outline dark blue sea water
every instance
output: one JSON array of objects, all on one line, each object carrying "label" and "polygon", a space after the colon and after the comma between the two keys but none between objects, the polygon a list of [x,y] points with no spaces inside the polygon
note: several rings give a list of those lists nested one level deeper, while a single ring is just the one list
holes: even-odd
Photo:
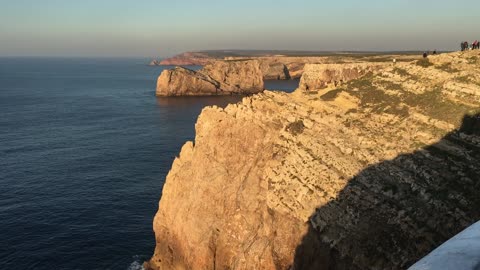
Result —
[{"label": "dark blue sea water", "polygon": [[[0,58],[0,269],[136,269],[152,255],[155,243],[152,228],[152,221],[157,208],[166,174],[184,142],[194,138],[194,124],[201,109],[207,105],[224,105],[239,101],[240,97],[156,98],[154,94],[156,78],[163,68],[146,66],[147,59],[90,59]],[[295,89],[299,81],[275,82],[266,83],[267,88],[289,91]]]}]

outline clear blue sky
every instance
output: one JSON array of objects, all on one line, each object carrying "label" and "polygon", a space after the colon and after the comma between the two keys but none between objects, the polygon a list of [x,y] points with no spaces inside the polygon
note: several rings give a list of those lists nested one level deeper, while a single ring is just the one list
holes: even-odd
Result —
[{"label": "clear blue sky", "polygon": [[144,0],[0,0],[0,56],[167,56],[184,51],[211,49],[278,49],[301,50],[426,50],[430,49],[449,50],[457,49],[460,40],[480,39],[480,1],[468,0],[368,0],[361,1],[347,0],[326,1],[312,0]]}]

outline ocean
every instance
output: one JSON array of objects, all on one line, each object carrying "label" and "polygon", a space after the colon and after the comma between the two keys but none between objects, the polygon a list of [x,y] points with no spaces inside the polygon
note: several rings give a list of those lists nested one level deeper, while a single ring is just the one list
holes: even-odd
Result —
[{"label": "ocean", "polygon": [[[194,124],[202,108],[209,105],[225,106],[240,100],[239,96],[155,98],[156,79],[164,67],[147,67],[148,59],[26,58],[0,58],[0,269],[140,269],[142,263],[153,254],[155,242],[152,226],[165,177],[173,161],[185,141],[194,139]],[[286,81],[266,81],[266,88],[290,92],[298,86],[298,80]]]}]

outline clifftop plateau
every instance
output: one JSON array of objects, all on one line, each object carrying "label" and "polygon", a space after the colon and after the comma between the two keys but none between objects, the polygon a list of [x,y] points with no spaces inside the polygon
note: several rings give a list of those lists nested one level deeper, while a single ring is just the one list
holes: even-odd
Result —
[{"label": "clifftop plateau", "polygon": [[[167,177],[154,226],[157,243],[154,256],[144,266],[151,269],[405,269],[455,234],[480,219],[480,126],[480,51],[469,51],[432,56],[428,59],[374,68],[340,84],[315,82],[307,89],[299,89],[292,94],[266,91],[224,108],[206,107],[197,120],[195,142],[186,142]],[[319,78],[318,68],[306,69],[304,76]]]},{"label": "clifftop plateau", "polygon": [[200,52],[187,52],[165,59],[161,61],[151,62],[151,65],[175,65],[179,66],[192,65],[205,65],[215,60],[215,58],[208,55],[208,54]]}]

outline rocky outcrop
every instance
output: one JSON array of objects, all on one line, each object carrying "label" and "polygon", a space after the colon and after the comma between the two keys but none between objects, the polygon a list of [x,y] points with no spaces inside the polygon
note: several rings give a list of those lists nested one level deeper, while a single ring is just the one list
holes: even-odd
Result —
[{"label": "rocky outcrop", "polygon": [[303,74],[305,65],[307,64],[303,63],[289,63],[287,64],[286,64],[289,74],[292,79],[296,79],[301,78],[301,77]]},{"label": "rocky outcrop", "polygon": [[290,75],[288,69],[286,65],[282,63],[272,63],[262,62],[261,64],[261,68],[263,75],[264,80],[285,80],[290,79]]},{"label": "rocky outcrop", "polygon": [[226,57],[227,60],[254,59],[260,62],[260,64],[265,77],[264,79],[299,79],[303,74],[305,66],[309,64],[346,64],[350,63],[352,64],[356,63],[360,65],[363,63],[367,63],[371,66],[375,64],[391,64],[394,58],[398,62],[410,61],[421,57],[414,55],[387,55],[383,54],[379,55],[371,54],[348,54],[344,55],[340,54],[329,54],[331,55],[319,56],[281,56],[277,55],[273,56],[243,57]]},{"label": "rocky outcrop", "polygon": [[156,96],[172,96],[195,95],[210,95],[217,94],[220,90],[220,84],[207,75],[195,71],[180,67],[176,67],[175,69],[169,70],[164,70],[159,77],[157,81]]},{"label": "rocky outcrop", "polygon": [[239,94],[257,93],[264,90],[264,86],[261,69],[258,62],[254,60],[248,61],[217,61],[207,65],[199,71],[194,71],[184,68],[178,67],[171,70],[164,70],[157,80],[156,96],[160,96],[205,95],[216,95]]},{"label": "rocky outcrop", "polygon": [[198,65],[202,66],[219,59],[214,58],[210,56],[206,53],[200,52],[186,52],[181,54],[173,56],[173,57],[165,59],[159,62],[158,65],[170,65],[179,66]]},{"label": "rocky outcrop", "polygon": [[327,86],[332,84],[336,86],[349,81],[360,78],[366,74],[380,69],[386,66],[385,64],[365,63],[353,63],[351,64],[306,64],[300,82],[300,89],[305,90],[309,90],[326,88]]},{"label": "rocky outcrop", "polygon": [[416,62],[387,67],[341,85],[313,91],[298,90],[291,94],[269,91],[243,99],[241,103],[222,108],[210,107],[203,110],[197,121],[195,142],[187,142],[174,162],[165,182],[158,211],[153,224],[157,243],[154,256],[144,265],[149,269],[405,269],[439,245],[480,218],[480,166],[480,78],[477,73],[480,63],[478,52],[443,54],[430,58],[428,65]]},{"label": "rocky outcrop", "polygon": [[149,66],[156,66],[160,65],[160,61],[155,59],[152,59],[149,64]]}]

